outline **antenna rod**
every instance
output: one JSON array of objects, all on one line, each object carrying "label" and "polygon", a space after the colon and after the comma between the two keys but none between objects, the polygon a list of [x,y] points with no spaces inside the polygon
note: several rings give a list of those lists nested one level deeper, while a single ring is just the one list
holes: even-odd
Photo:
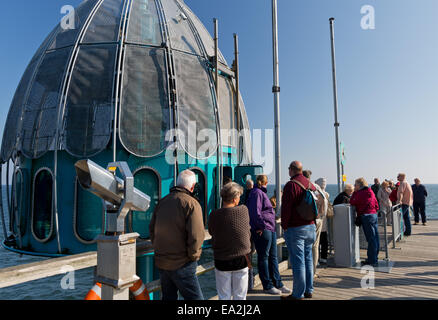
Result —
[{"label": "antenna rod", "polygon": [[[236,127],[239,132],[240,132],[241,128],[240,109],[240,90],[239,69],[239,50],[238,35],[234,34],[235,57],[234,63],[235,81],[235,85],[236,95],[235,93],[236,100],[235,104],[236,108],[236,115],[237,123]],[[238,148],[237,154],[238,158],[238,162],[240,162],[240,136],[239,134],[236,138],[239,140],[237,142]]]},{"label": "antenna rod", "polygon": [[[218,21],[216,18],[213,20],[214,24],[214,30],[215,62],[214,60],[215,66],[215,80],[216,100],[218,106],[219,104],[219,61],[218,57],[219,53],[218,25]],[[219,130],[218,135],[218,147],[219,149],[217,157],[218,157],[217,166],[216,176],[217,180],[217,194],[219,195],[222,188],[223,180],[223,165],[222,163],[223,159],[223,155],[221,135]],[[217,207],[219,208],[221,205],[221,200],[219,196],[217,198]],[[220,123],[220,117],[219,119],[219,125]],[[220,130],[220,124],[219,127]]]},{"label": "antenna rod", "polygon": [[273,36],[273,86],[274,102],[275,124],[275,166],[276,170],[275,174],[276,178],[276,199],[277,203],[276,208],[276,214],[279,215],[281,211],[281,178],[280,155],[280,95],[279,72],[278,49],[278,28],[277,15],[278,17],[277,8],[277,0],[272,0],[272,14]]},{"label": "antenna rod", "polygon": [[332,67],[333,81],[334,106],[335,121],[334,126],[335,126],[336,146],[336,155],[337,177],[338,193],[342,193],[341,186],[341,171],[340,156],[339,133],[339,128],[340,124],[338,121],[338,98],[337,91],[336,68],[335,51],[334,28],[334,22],[335,18],[330,18],[329,20],[330,24],[331,44]]}]

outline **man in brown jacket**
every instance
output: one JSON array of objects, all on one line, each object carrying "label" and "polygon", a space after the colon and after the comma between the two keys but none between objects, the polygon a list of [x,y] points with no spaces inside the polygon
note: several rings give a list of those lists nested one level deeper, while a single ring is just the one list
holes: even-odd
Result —
[{"label": "man in brown jacket", "polygon": [[201,208],[199,203],[192,195],[196,182],[196,176],[191,170],[185,170],[179,174],[176,187],[172,188],[169,195],[160,200],[155,209],[149,226],[151,239],[155,252],[155,264],[159,271],[162,289],[162,300],[178,300],[178,290],[185,300],[204,300],[203,295],[196,274],[197,262],[200,258],[205,234]]}]

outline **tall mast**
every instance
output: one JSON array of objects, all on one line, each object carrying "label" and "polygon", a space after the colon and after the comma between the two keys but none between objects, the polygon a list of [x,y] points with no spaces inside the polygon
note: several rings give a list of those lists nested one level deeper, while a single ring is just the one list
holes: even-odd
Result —
[{"label": "tall mast", "polygon": [[341,168],[340,159],[339,128],[340,124],[338,121],[338,98],[337,91],[336,68],[335,51],[334,28],[334,17],[329,19],[330,24],[331,44],[332,68],[333,84],[334,106],[335,123],[334,124],[335,128],[336,146],[336,155],[337,177],[338,193],[341,193]]},{"label": "tall mast", "polygon": [[280,95],[279,72],[278,49],[278,39],[277,4],[277,0],[272,0],[272,18],[273,40],[273,89],[272,89],[274,96],[275,130],[275,162],[276,190],[276,210],[277,216],[280,212],[281,208],[281,178],[280,155]]}]

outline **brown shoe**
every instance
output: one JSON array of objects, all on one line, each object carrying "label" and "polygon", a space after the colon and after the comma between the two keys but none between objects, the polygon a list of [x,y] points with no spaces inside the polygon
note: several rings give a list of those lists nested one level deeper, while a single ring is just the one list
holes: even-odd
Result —
[{"label": "brown shoe", "polygon": [[297,300],[303,300],[303,298],[298,298],[294,297],[291,295],[287,296],[281,296],[281,300],[283,301],[284,299],[284,301]]},{"label": "brown shoe", "polygon": [[304,298],[309,299],[311,299],[313,297],[312,293],[304,293]]}]

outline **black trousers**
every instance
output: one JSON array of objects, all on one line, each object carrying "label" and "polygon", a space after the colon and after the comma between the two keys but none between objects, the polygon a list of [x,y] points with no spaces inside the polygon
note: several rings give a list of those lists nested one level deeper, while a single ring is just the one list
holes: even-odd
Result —
[{"label": "black trousers", "polygon": [[419,221],[419,215],[421,214],[422,223],[426,223],[426,219],[425,204],[424,202],[420,203],[415,203],[414,201],[413,207],[414,211],[415,221],[417,224]]},{"label": "black trousers", "polygon": [[328,237],[327,232],[321,232],[320,239],[320,257],[323,259],[327,259],[328,253]]}]

